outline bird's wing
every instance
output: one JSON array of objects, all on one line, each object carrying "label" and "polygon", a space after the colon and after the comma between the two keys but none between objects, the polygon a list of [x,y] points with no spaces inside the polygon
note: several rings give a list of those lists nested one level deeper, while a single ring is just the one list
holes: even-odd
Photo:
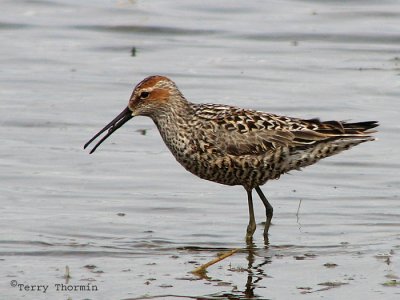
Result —
[{"label": "bird's wing", "polygon": [[[308,147],[316,142],[326,138],[325,135],[306,128],[292,129],[285,119],[285,122],[276,116],[263,113],[258,116],[262,119],[258,120],[257,115],[251,115],[245,114],[243,119],[232,126],[228,125],[233,123],[221,124],[215,127],[216,133],[216,146],[224,152],[228,154],[240,156],[241,155],[260,155],[271,152],[280,147],[292,148],[300,146],[304,147]],[[297,120],[291,119],[291,122],[297,122]]]},{"label": "bird's wing", "polygon": [[348,137],[365,137],[372,131],[365,131],[378,125],[374,122],[350,123],[336,121],[332,121],[322,122],[317,119],[304,120],[255,111],[226,106],[220,106],[210,105],[208,109],[204,109],[201,117],[205,120],[204,127],[214,132],[207,135],[209,145],[216,148],[220,152],[232,155],[260,155],[273,151],[279,147],[287,147],[293,150],[302,149],[315,146],[315,144],[325,140]]}]

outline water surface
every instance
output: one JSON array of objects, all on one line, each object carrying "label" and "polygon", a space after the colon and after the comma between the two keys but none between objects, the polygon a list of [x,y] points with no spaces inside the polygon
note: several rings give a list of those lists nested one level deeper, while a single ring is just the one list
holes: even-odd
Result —
[{"label": "water surface", "polygon": [[[7,299],[96,299],[192,298],[201,299],[320,299],[397,299],[399,295],[400,208],[399,139],[400,96],[399,87],[400,5],[394,1],[369,2],[303,1],[243,2],[217,1],[50,1],[2,1],[3,13],[0,19],[1,42],[0,101],[1,112],[0,185],[0,294]],[[224,103],[298,117],[349,120],[380,120],[378,141],[365,144],[299,172],[294,172],[264,186],[263,191],[276,210],[269,243],[266,247],[262,238],[263,207],[261,201],[255,201],[258,227],[250,248],[243,240],[248,219],[246,195],[242,187],[227,187],[201,180],[186,172],[167,150],[151,120],[136,117],[90,156],[81,146],[124,108],[135,84],[152,73],[170,76],[190,101]],[[221,252],[241,248],[236,254],[209,268],[206,279],[188,273]],[[57,291],[55,284],[95,286],[97,291]],[[49,285],[47,292],[21,290],[10,285],[12,280],[25,285]],[[65,279],[66,265],[71,277]]]}]

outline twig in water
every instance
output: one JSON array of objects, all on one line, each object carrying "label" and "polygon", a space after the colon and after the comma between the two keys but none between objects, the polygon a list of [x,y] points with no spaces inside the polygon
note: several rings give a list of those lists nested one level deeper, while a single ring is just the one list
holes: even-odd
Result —
[{"label": "twig in water", "polygon": [[297,223],[299,223],[299,213],[302,200],[301,198],[299,201],[299,203],[296,215],[297,219]]},{"label": "twig in water", "polygon": [[235,249],[224,253],[216,258],[204,264],[192,271],[190,272],[196,275],[202,276],[203,275],[206,273],[206,269],[210,266],[232,255],[236,253],[240,249]]}]

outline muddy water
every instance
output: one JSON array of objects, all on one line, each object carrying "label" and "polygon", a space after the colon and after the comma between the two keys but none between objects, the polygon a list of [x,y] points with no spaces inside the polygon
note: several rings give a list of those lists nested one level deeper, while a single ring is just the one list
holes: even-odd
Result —
[{"label": "muddy water", "polygon": [[[395,1],[339,3],[335,1],[289,1],[232,3],[227,1],[84,1],[49,0],[45,1],[3,1],[0,19],[1,62],[0,81],[1,133],[0,162],[0,299],[247,299],[399,299],[400,216],[399,143],[400,5]],[[244,236],[248,219],[246,195],[242,188],[222,186],[201,180],[189,174],[176,162],[163,144],[153,124],[146,118],[135,118],[90,156],[81,147],[89,138],[124,108],[135,83],[151,74],[164,74],[174,79],[185,95],[194,102],[218,102],[306,118],[369,120],[380,120],[378,141],[366,144],[265,185],[262,189],[276,210],[268,246],[264,245],[261,229],[264,213],[261,201],[256,202],[257,229],[253,245],[245,245]],[[240,248],[237,253],[209,268],[206,278],[188,273],[222,252]]]}]

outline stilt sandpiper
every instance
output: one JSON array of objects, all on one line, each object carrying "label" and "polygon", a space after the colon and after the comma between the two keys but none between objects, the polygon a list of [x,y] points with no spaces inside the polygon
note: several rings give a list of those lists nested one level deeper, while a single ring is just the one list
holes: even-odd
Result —
[{"label": "stilt sandpiper", "polygon": [[276,115],[264,112],[217,104],[195,104],[186,100],[173,81],[163,76],[151,76],[146,78],[134,88],[127,107],[112,121],[85,144],[85,148],[106,130],[107,132],[89,153],[94,152],[98,146],[114,132],[134,116],[148,116],[153,120],[166,144],[178,162],[190,172],[204,179],[227,185],[242,185],[247,192],[249,219],[246,236],[247,241],[251,241],[256,227],[251,190],[255,189],[265,206],[266,216],[264,236],[268,240],[268,233],[273,215],[273,208],[259,187],[272,179],[278,179],[282,174],[311,165],[323,158],[331,156],[361,143],[374,140],[371,129],[379,125],[377,121],[369,121],[353,123],[342,121],[321,121],[317,119],[302,119]]}]

